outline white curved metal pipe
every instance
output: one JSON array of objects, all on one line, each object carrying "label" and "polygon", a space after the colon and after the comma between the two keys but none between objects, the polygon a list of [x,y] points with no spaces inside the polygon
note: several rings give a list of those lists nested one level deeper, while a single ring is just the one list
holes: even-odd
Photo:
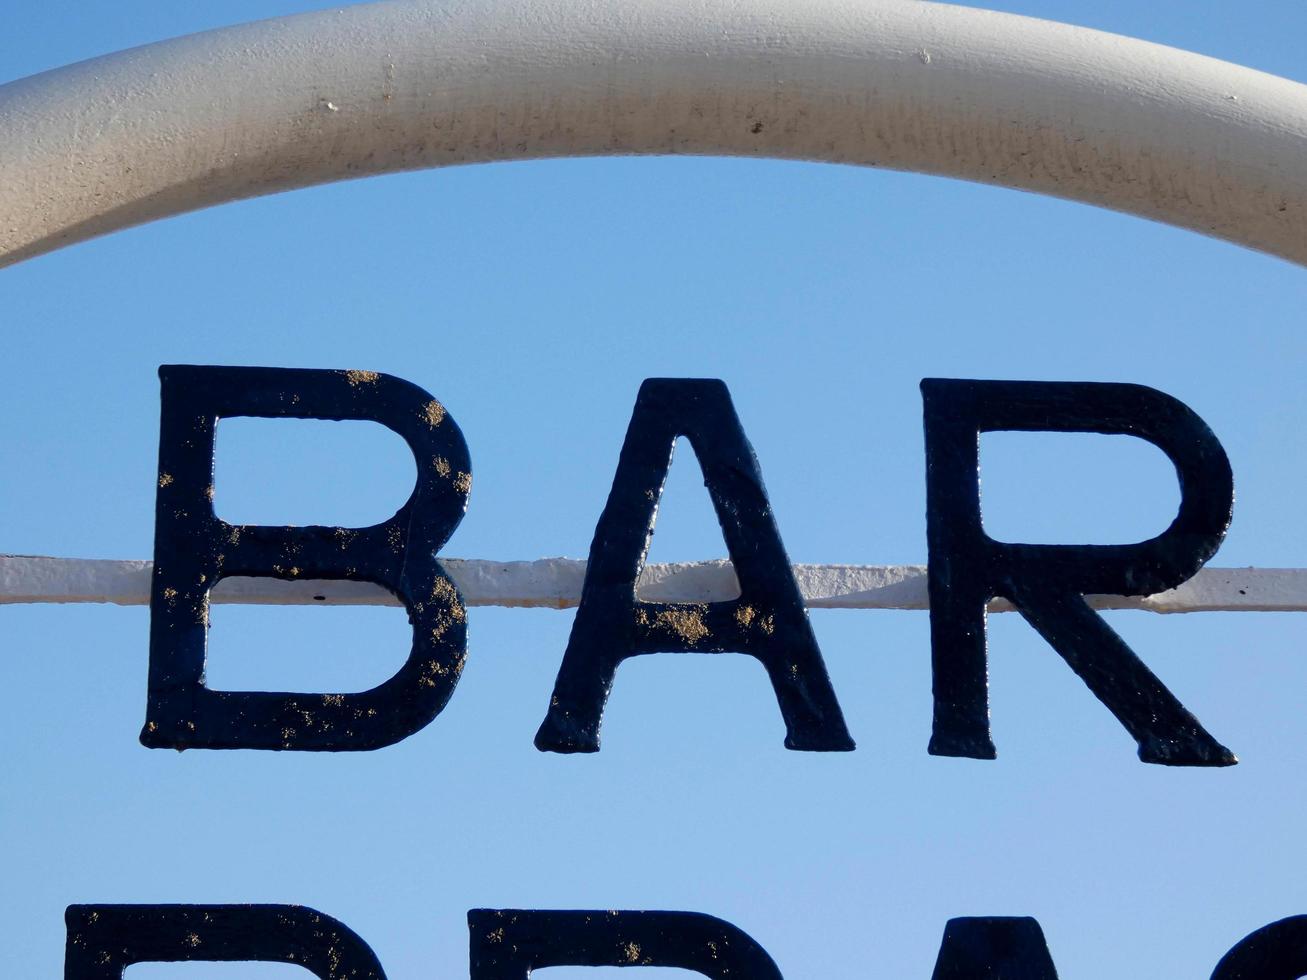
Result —
[{"label": "white curved metal pipe", "polygon": [[482,161],[605,154],[711,154],[804,159],[877,166],[964,178],[1070,198],[1179,225],[1307,264],[1307,86],[1174,49],[1066,25],[914,0],[451,0],[393,0],[216,30],[121,52],[0,86],[0,265],[120,228],[225,201],[370,174]]}]

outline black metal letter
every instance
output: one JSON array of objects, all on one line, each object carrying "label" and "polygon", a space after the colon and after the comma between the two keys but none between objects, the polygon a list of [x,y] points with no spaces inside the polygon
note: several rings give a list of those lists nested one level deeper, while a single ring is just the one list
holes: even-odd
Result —
[{"label": "black metal letter", "polygon": [[[612,488],[592,541],[581,599],[549,708],[534,741],[538,750],[570,753],[598,751],[602,715],[619,663],[634,655],[662,652],[742,652],[757,658],[768,672],[787,729],[786,748],[821,751],[846,751],[854,748],[833,690],[769,505],[757,459],[745,436],[725,384],[719,380],[649,379],[642,384],[620,455]],[[658,505],[677,436],[687,436],[697,454],[742,592],[738,600],[696,604],[637,602],[636,584],[648,551]]]},{"label": "black metal letter", "polygon": [[1307,976],[1307,916],[1300,915],[1281,920],[1259,929],[1243,939],[1223,957],[1212,975],[1212,980],[1295,980]]},{"label": "black metal letter", "polygon": [[1040,926],[1035,919],[1026,917],[953,918],[947,923],[932,980],[1057,980],[1057,973]]},{"label": "black metal letter", "polygon": [[142,962],[221,961],[287,962],[302,966],[323,980],[385,980],[385,975],[372,950],[357,934],[335,919],[302,906],[282,905],[69,905],[65,915],[67,929],[65,980],[121,980],[127,967]]},{"label": "black metal letter", "polygon": [[[1142,761],[1171,765],[1222,766],[1236,762],[1083,599],[1084,594],[1149,595],[1175,587],[1192,576],[1217,550],[1232,517],[1233,485],[1229,459],[1203,420],[1176,399],[1148,387],[1127,384],[979,381],[928,379],[922,381],[926,438],[930,612],[934,684],[934,726],[929,751],[937,755],[993,758],[987,690],[986,604],[994,595],[1008,598],[1135,738]],[[1122,546],[1003,544],[987,536],[982,529],[979,493],[979,433],[996,430],[1083,432],[1133,435],[1157,445],[1176,466],[1181,492],[1179,512],[1167,530],[1146,541]]]},{"label": "black metal letter", "polygon": [[699,913],[668,911],[558,911],[476,909],[468,911],[471,980],[526,980],[533,969],[560,966],[672,967],[692,970],[714,980],[783,980],[775,963],[764,949],[740,929],[720,919]]},{"label": "black metal letter", "polygon": [[[414,384],[376,372],[181,366],[161,366],[162,408],[151,619],[149,701],[141,741],[149,747],[367,750],[395,743],[426,726],[442,709],[456,686],[466,654],[466,616],[461,596],[435,556],[464,516],[471,481],[468,451],[459,428],[440,403]],[[204,686],[209,591],[222,577],[239,575],[299,579],[347,579],[375,582],[394,592],[407,609],[414,640],[407,662],[389,680],[363,693],[335,694],[213,691]],[[218,519],[213,508],[214,437],[218,418],[233,417],[375,420],[401,435],[414,454],[419,475],[412,495],[392,518],[366,528],[235,526]]]}]

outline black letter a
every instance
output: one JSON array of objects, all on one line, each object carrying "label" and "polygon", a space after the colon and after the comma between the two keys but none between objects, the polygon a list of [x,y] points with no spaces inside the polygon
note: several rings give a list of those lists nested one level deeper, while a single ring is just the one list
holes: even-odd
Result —
[{"label": "black letter a", "polygon": [[[756,457],[746,439],[723,381],[648,379],[641,386],[608,501],[597,526],[590,552],[582,597],[548,711],[534,742],[541,751],[597,752],[602,714],[618,665],[629,656],[660,652],[742,652],[757,658],[767,670],[786,725],[788,749],[843,752],[853,748],[772,515]],[[677,436],[687,436],[697,454],[741,589],[740,599],[698,604],[637,602],[636,584],[647,554],[659,501]]]}]

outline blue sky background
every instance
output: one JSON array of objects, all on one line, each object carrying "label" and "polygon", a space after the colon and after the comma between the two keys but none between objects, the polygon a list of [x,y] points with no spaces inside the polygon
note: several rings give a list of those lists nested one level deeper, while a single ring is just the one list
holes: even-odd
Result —
[{"label": "blue sky background", "polygon": [[[1304,456],[1307,272],[1280,261],[1177,230],[1071,203],[928,177],[822,165],[710,159],[605,159],[490,165],[371,179],[230,205],[116,234],[0,271],[0,330],[7,369],[0,390],[0,552],[139,559],[151,555],[160,363],[167,362],[376,369],[412,380],[443,400],[469,439],[475,475],[470,510],[445,554],[506,559],[586,555],[640,380],[653,375],[726,379],[759,457],[790,557],[801,562],[924,562],[924,475],[918,383],[925,376],[1141,382],[1179,396],[1211,424],[1232,457],[1238,496],[1234,526],[1214,565],[1305,566]],[[392,980],[466,975],[466,910],[475,906],[685,908],[726,917],[764,944],[789,979],[927,978],[949,916],[1028,913],[1041,921],[1063,979],[1206,977],[1229,946],[1257,926],[1307,909],[1301,815],[1307,802],[1306,623],[1300,615],[1111,615],[1114,626],[1242,763],[1232,770],[1171,770],[1139,764],[1127,734],[1020,619],[990,619],[996,763],[929,757],[929,638],[925,613],[814,612],[813,621],[859,751],[833,756],[790,752],[763,671],[747,657],[648,657],[621,667],[598,756],[545,756],[531,747],[570,628],[571,612],[473,609],[468,667],[448,709],[428,728],[393,748],[362,754],[149,751],[136,744],[144,710],[148,615],[143,608],[0,607],[3,769],[0,904],[8,975],[47,979],[62,970],[62,909],[71,902],[299,902],[341,918],[373,945]],[[986,525],[999,538],[1130,542],[1166,526],[1179,494],[1162,454],[1121,437],[994,435],[983,442]],[[217,506],[230,521],[366,524],[392,513],[411,487],[413,465],[400,439],[373,425],[233,420],[220,426]],[[217,688],[362,689],[388,676],[406,656],[409,630],[399,609],[240,609],[214,609],[210,677]],[[321,6],[292,0],[17,2],[0,37],[0,78],[10,79],[165,36]],[[992,7],[1144,37],[1306,81],[1304,3],[991,1]],[[725,553],[691,453],[682,451],[665,495],[651,560],[714,558]],[[293,980],[298,967],[133,967],[129,980]]]}]

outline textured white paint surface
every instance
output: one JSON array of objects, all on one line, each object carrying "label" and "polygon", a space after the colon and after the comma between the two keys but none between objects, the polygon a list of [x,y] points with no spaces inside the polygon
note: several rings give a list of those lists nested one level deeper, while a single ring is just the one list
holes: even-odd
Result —
[{"label": "textured white paint surface", "polygon": [[[0,603],[80,603],[149,604],[151,561],[92,560],[0,555]],[[1307,611],[1307,569],[1206,568],[1175,590],[1148,597],[1092,596],[1089,603],[1096,609],[1132,609],[1166,613],[1210,611]],[[441,559],[469,606],[571,608],[579,603],[586,565],[582,560],[560,558],[518,562],[452,559]],[[795,565],[795,573],[806,604],[811,608],[927,610],[926,566]],[[210,596],[215,603],[295,605],[398,605],[396,598],[377,585],[348,581],[285,581],[268,578],[234,578],[221,581]],[[647,601],[694,603],[723,600],[738,594],[738,583],[729,561],[647,565],[640,581],[640,597]],[[1011,611],[1010,605],[1000,600],[991,604],[991,612]]]},{"label": "textured white paint surface", "polygon": [[0,86],[0,265],[117,229],[225,201],[368,174],[483,161],[604,154],[712,154],[821,160],[947,175],[1071,198],[1172,223],[1307,263],[1307,86],[1171,48],[1054,23],[915,0],[391,0],[217,30],[125,51]]}]

